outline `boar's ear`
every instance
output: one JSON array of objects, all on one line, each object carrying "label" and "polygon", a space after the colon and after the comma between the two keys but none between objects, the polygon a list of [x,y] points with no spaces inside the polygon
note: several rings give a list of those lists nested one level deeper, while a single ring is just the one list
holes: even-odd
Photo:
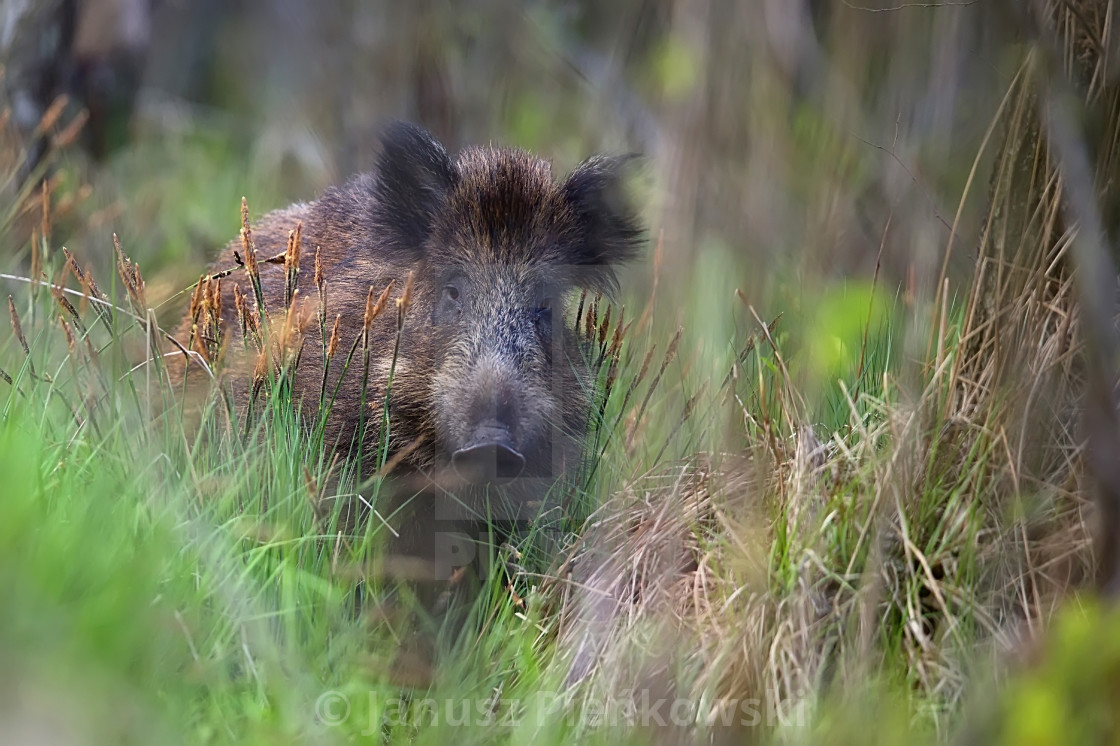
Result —
[{"label": "boar's ear", "polygon": [[430,231],[433,220],[440,210],[447,192],[457,180],[457,173],[446,150],[431,134],[416,125],[400,121],[391,123],[384,131],[381,138],[382,149],[377,163],[374,187],[375,204],[373,220],[389,247],[407,254],[420,252]]},{"label": "boar's ear", "polygon": [[576,280],[579,284],[610,293],[617,289],[617,279],[614,272],[616,266],[635,257],[644,239],[644,233],[637,216],[627,201],[622,180],[637,156],[629,155],[617,157],[596,156],[586,161],[574,170],[563,184],[563,191],[576,216],[575,239],[567,248],[568,258],[576,268]]}]

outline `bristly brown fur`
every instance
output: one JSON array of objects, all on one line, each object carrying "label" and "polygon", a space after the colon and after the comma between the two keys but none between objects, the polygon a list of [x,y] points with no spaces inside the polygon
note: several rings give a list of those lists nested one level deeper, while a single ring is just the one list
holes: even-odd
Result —
[{"label": "bristly brown fur", "polygon": [[[320,299],[320,333],[305,335],[291,391],[307,422],[316,422],[321,400],[326,400],[325,447],[363,454],[362,475],[375,475],[385,459],[394,462],[394,474],[423,474],[438,481],[451,452],[462,447],[481,406],[498,402],[511,413],[510,429],[526,457],[525,473],[538,478],[529,489],[508,489],[517,502],[539,502],[548,485],[578,464],[590,404],[577,333],[564,329],[568,297],[575,288],[607,293],[617,285],[613,267],[635,256],[643,233],[620,194],[625,158],[592,157],[563,180],[554,180],[550,164],[521,150],[487,147],[466,148],[455,160],[427,132],[403,123],[387,129],[376,169],[326,191],[319,199],[269,213],[249,226],[247,211],[242,213],[242,232],[211,269],[211,274],[230,266],[240,248],[251,267],[239,266],[221,286],[229,372],[235,400],[244,411],[262,375],[255,354],[268,339],[246,345],[244,337],[256,313],[246,313],[246,299],[260,295],[260,318],[281,312],[297,275],[314,277]],[[369,351],[368,380],[359,357],[349,362],[325,353],[326,321],[336,317],[329,336],[331,352],[358,344]],[[391,286],[399,314],[366,314],[370,291]],[[363,411],[362,401],[379,413],[390,385],[388,448],[378,448],[383,436],[380,418]],[[461,310],[448,316],[446,292],[450,282],[462,283]],[[287,267],[253,260],[276,253],[288,258]],[[190,339],[191,319],[186,319],[179,337]],[[295,253],[290,245],[296,240],[310,250]],[[362,422],[364,441],[356,442]]]}]

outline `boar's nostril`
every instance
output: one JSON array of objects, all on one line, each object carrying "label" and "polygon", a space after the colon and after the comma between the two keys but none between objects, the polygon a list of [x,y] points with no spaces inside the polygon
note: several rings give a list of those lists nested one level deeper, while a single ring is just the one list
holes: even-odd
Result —
[{"label": "boar's nostril", "polygon": [[503,429],[485,428],[478,433],[479,437],[469,445],[452,453],[452,463],[459,476],[470,483],[479,484],[512,480],[521,474],[526,462],[525,457],[514,448],[509,440],[508,431]]}]

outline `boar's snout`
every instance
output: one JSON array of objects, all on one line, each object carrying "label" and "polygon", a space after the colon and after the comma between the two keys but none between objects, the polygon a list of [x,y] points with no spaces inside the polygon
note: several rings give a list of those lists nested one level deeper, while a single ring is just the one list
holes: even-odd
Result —
[{"label": "boar's snout", "polygon": [[525,467],[526,459],[513,445],[509,429],[496,421],[481,423],[474,431],[474,436],[468,445],[452,453],[452,464],[461,478],[470,483],[477,484],[512,480],[519,476]]},{"label": "boar's snout", "polygon": [[527,472],[538,472],[540,464],[536,463],[544,447],[548,419],[545,412],[548,390],[521,369],[508,355],[489,350],[466,367],[444,370],[443,381],[436,386],[443,389],[445,406],[441,418],[448,428],[444,436],[452,467],[460,479],[470,485],[512,481]]}]

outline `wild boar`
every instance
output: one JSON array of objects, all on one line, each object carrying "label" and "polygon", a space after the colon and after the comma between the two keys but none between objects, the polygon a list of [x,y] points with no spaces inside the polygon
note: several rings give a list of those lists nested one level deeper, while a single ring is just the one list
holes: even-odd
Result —
[{"label": "wild boar", "polygon": [[[419,558],[433,578],[445,577],[474,552],[462,542],[476,539],[489,526],[523,522],[562,501],[563,483],[582,461],[592,388],[579,336],[570,327],[569,305],[579,289],[608,293],[617,287],[615,268],[636,255],[644,233],[621,188],[628,157],[593,157],[557,181],[548,162],[519,149],[471,146],[453,158],[429,133],[401,122],[385,130],[376,169],[329,189],[316,200],[269,213],[251,227],[265,308],[281,313],[290,282],[283,266],[262,261],[285,251],[293,230],[300,226],[299,289],[310,309],[322,300],[314,282],[317,255],[325,288],[325,336],[313,322],[302,331],[291,395],[307,423],[316,420],[323,390],[337,391],[326,419],[326,447],[362,454],[362,476],[375,474],[387,454],[396,482],[377,510],[400,533],[394,552]],[[236,401],[244,408],[254,396],[252,345],[245,345],[234,294],[247,298],[251,316],[255,294],[243,266],[222,279],[219,307]],[[391,300],[408,302],[402,316],[391,305],[365,329],[371,304],[392,282]],[[337,346],[324,378],[324,338],[337,318]],[[206,339],[189,317],[179,335],[204,346]],[[229,253],[212,267],[212,275],[231,265]],[[388,387],[388,433],[382,432],[382,415]],[[357,353],[342,373],[346,350],[357,344]],[[230,246],[246,264],[241,241]]]}]

